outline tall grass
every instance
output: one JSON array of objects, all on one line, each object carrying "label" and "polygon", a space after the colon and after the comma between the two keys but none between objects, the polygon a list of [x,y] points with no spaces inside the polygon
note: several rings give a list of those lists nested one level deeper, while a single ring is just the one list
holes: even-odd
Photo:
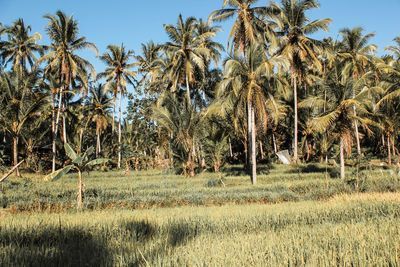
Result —
[{"label": "tall grass", "polygon": [[[312,200],[323,200],[339,194],[359,192],[400,192],[400,176],[390,174],[390,170],[365,171],[361,173],[357,189],[352,182],[334,178],[326,177],[324,168],[316,165],[307,165],[298,167],[275,165],[270,168],[260,167],[260,173],[257,186],[250,185],[249,178],[243,174],[241,166],[232,166],[222,174],[204,173],[193,179],[186,178],[176,175],[164,174],[160,171],[151,171],[131,172],[127,175],[123,175],[119,172],[92,172],[85,180],[85,186],[84,201],[86,208],[95,210],[109,208],[136,208],[169,207],[187,205],[220,205],[228,203],[242,204],[247,203],[276,203],[289,201]],[[42,176],[36,175],[29,176],[25,175],[25,179],[12,178],[4,183],[2,192],[0,194],[0,207],[14,211],[54,211],[58,212],[75,208],[76,202],[76,180],[73,173],[56,182],[42,182]],[[223,183],[218,182],[222,176]]]},{"label": "tall grass", "polygon": [[400,201],[398,193],[385,193],[383,194],[359,194],[338,196],[328,201],[307,201],[269,205],[254,204],[250,205],[238,205],[162,208],[135,210],[111,210],[59,213],[25,213],[2,215],[0,222],[0,266],[7,266],[142,266],[267,266],[296,266],[300,265],[319,266],[400,266]]}]

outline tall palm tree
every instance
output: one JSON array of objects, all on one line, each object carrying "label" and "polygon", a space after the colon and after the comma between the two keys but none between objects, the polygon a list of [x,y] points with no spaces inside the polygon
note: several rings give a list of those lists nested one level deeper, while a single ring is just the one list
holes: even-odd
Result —
[{"label": "tall palm tree", "polygon": [[58,103],[57,114],[55,119],[53,137],[53,158],[52,171],[55,172],[56,143],[60,114],[62,106],[63,91],[69,90],[75,81],[74,80],[77,76],[86,77],[89,72],[95,77],[95,70],[92,64],[88,61],[77,55],[76,52],[83,49],[90,49],[98,53],[96,46],[93,43],[86,41],[86,37],[79,37],[79,31],[78,22],[74,20],[73,15],[69,17],[61,11],[57,11],[55,16],[48,14],[43,17],[49,20],[49,21],[46,27],[46,31],[50,38],[52,43],[49,47],[50,52],[39,59],[39,63],[44,62],[48,64],[45,69],[45,74],[50,73],[56,73],[61,84],[61,86],[58,90]]},{"label": "tall palm tree", "polygon": [[[372,65],[372,61],[373,55],[377,50],[377,46],[372,44],[367,44],[370,39],[376,34],[372,32],[365,35],[363,35],[364,29],[360,27],[357,27],[352,29],[346,28],[342,29],[339,33],[342,37],[342,48],[341,55],[347,65],[344,71],[346,75],[350,76],[354,79],[358,79],[367,72],[366,68]],[[356,139],[357,149],[358,155],[361,155],[361,148],[357,120],[354,120],[354,124]],[[354,104],[353,109],[354,114],[356,117],[356,108]],[[357,94],[353,91],[353,95]]]},{"label": "tall palm tree", "polygon": [[[41,112],[47,107],[47,94],[40,92],[34,92],[33,89],[37,86],[40,79],[40,73],[36,71],[29,73],[24,71],[20,71],[18,67],[16,71],[9,73],[3,73],[0,78],[0,84],[3,92],[0,95],[0,101],[2,108],[0,115],[0,123],[2,128],[12,136],[13,140],[13,163],[15,166],[18,162],[18,144],[21,133],[28,123],[36,117],[41,116]],[[19,172],[17,167],[16,172],[17,176],[19,176]]]},{"label": "tall palm tree", "polygon": [[247,48],[251,42],[264,42],[264,37],[265,33],[270,38],[273,34],[272,27],[268,26],[262,18],[269,14],[273,14],[274,10],[269,7],[251,7],[259,0],[223,0],[223,8],[212,12],[209,17],[208,21],[223,21],[235,17],[235,20],[228,38],[227,50],[229,50],[230,42],[232,38],[232,45],[231,49],[242,51],[243,58]]},{"label": "tall palm tree", "polygon": [[222,102],[229,103],[234,107],[247,106],[247,119],[249,140],[251,172],[251,180],[254,185],[257,182],[256,177],[256,118],[255,116],[257,111],[258,118],[266,125],[268,118],[266,105],[266,101],[272,97],[271,89],[276,86],[276,81],[273,76],[274,67],[279,66],[285,66],[285,60],[280,57],[275,57],[267,59],[261,46],[253,44],[248,48],[246,55],[246,59],[240,58],[236,56],[228,59],[225,63],[223,80],[218,87],[218,97]]},{"label": "tall palm tree", "polygon": [[184,81],[186,85],[186,91],[188,103],[191,104],[191,99],[190,84],[194,82],[196,71],[203,77],[206,67],[204,59],[209,57],[210,53],[210,49],[203,47],[199,47],[204,39],[210,36],[210,33],[205,33],[198,35],[196,35],[197,20],[193,17],[189,17],[184,22],[181,13],[178,17],[177,25],[163,25],[171,41],[164,44],[164,48],[165,50],[173,53],[173,60],[169,75],[172,82],[173,88],[175,90],[180,89]]},{"label": "tall palm tree", "polygon": [[318,1],[314,0],[281,0],[281,6],[274,2],[271,2],[271,6],[275,9],[279,11],[277,15],[272,15],[272,18],[275,22],[281,35],[278,53],[284,56],[290,61],[291,67],[291,74],[293,87],[294,99],[294,161],[297,162],[298,156],[298,110],[297,103],[298,94],[297,90],[298,86],[304,82],[304,66],[306,62],[309,65],[314,65],[321,68],[317,53],[317,41],[306,36],[321,29],[328,31],[327,26],[331,23],[331,19],[326,19],[310,21],[306,15],[306,11],[319,7]]},{"label": "tall palm tree", "polygon": [[106,78],[107,82],[104,87],[109,87],[114,81],[115,83],[114,100],[119,93],[119,111],[118,134],[118,169],[121,165],[121,128],[122,116],[121,103],[123,95],[123,91],[127,88],[128,83],[133,85],[133,81],[137,74],[129,69],[135,66],[135,63],[129,63],[130,59],[134,56],[134,52],[131,50],[126,51],[125,47],[122,43],[121,46],[110,45],[106,48],[109,50],[99,57],[107,66],[106,70],[98,75],[98,78]]},{"label": "tall palm tree", "polygon": [[105,94],[104,86],[100,83],[90,89],[91,96],[90,97],[90,102],[89,107],[91,114],[92,119],[96,124],[96,158],[101,151],[101,134],[106,128],[108,124],[109,116],[109,111],[112,105],[112,101],[107,94]]},{"label": "tall palm tree", "polygon": [[38,53],[42,56],[45,48],[37,43],[41,40],[41,36],[38,32],[31,35],[28,34],[31,30],[31,26],[29,25],[25,27],[24,21],[21,18],[14,22],[12,26],[4,30],[8,37],[8,41],[4,41],[0,42],[1,51],[0,56],[7,66],[8,62],[12,62],[13,70],[20,69],[20,71],[28,69],[27,68],[28,63],[31,69],[33,68],[37,60],[34,53]]},{"label": "tall palm tree", "polygon": [[137,61],[138,68],[138,72],[143,74],[143,77],[138,84],[142,84],[149,76],[151,82],[155,81],[157,77],[158,72],[160,69],[162,64],[160,54],[162,46],[153,42],[154,41],[150,41],[145,44],[141,44],[142,50],[142,55],[136,56],[135,57]]}]

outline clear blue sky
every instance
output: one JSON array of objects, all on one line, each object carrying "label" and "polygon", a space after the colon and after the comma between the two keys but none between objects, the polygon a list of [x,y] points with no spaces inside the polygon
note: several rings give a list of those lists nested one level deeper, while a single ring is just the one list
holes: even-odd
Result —
[{"label": "clear blue sky", "polygon": [[[87,37],[88,41],[94,42],[102,54],[105,50],[108,44],[118,44],[124,43],[126,47],[140,54],[140,45],[150,40],[157,42],[164,42],[168,39],[163,28],[163,24],[175,24],[179,13],[185,17],[192,16],[206,19],[211,12],[222,7],[222,0],[150,0],[146,1],[132,0],[115,0],[111,1],[91,0],[0,0],[0,22],[6,25],[11,25],[13,21],[19,18],[23,18],[26,24],[30,24],[33,32],[40,32],[43,37],[42,43],[49,44],[44,28],[48,21],[42,18],[46,13],[53,14],[58,10],[64,11],[67,15],[74,14],[74,18],[78,20],[81,34]],[[330,28],[329,34],[322,32],[314,35],[313,38],[322,38],[328,36],[336,37],[339,30],[345,27],[363,26],[367,32],[375,31],[376,35],[371,42],[379,46],[379,54],[383,53],[383,47],[390,45],[393,38],[400,35],[399,24],[400,0],[383,0],[379,1],[365,0],[320,0],[321,8],[312,11],[308,14],[311,19],[331,18],[333,22]],[[97,72],[104,71],[104,65],[95,57],[92,51],[81,54],[95,65]],[[222,25],[224,31],[216,39],[226,46],[228,33],[232,22],[227,22]],[[269,1],[265,0],[260,0],[257,5],[267,5]]]}]

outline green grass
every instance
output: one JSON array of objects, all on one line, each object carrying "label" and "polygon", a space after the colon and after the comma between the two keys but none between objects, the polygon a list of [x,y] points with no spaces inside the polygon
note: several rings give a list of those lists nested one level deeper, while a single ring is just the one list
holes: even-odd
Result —
[{"label": "green grass", "polygon": [[[131,172],[126,175],[121,175],[121,172],[92,172],[84,177],[85,188],[84,201],[86,208],[94,210],[109,208],[136,208],[169,207],[187,205],[220,205],[228,203],[242,204],[247,203],[276,203],[290,201],[313,200],[323,200],[339,194],[357,192],[400,192],[400,176],[390,174],[390,170],[370,170],[362,172],[358,189],[350,182],[335,178],[330,178],[330,174],[335,172],[330,169],[326,178],[324,166],[312,164],[298,167],[275,165],[268,169],[261,165],[257,186],[251,186],[249,177],[244,175],[241,166],[230,166],[223,174],[203,173],[192,179],[177,175],[166,174],[161,171],[151,171]],[[61,211],[74,209],[76,205],[77,189],[77,181],[76,174],[70,174],[56,182],[42,182],[43,176],[26,174],[24,179],[12,178],[5,182],[0,197],[0,207],[17,211]],[[225,186],[218,182],[221,177]]]},{"label": "green grass", "polygon": [[269,168],[260,165],[257,185],[252,186],[249,179],[239,166],[230,166],[221,174],[203,173],[192,179],[159,171],[133,171],[126,175],[116,172],[92,172],[84,177],[85,188],[84,209],[80,212],[76,211],[77,183],[76,174],[70,174],[56,182],[43,182],[43,176],[24,173],[24,178],[12,177],[2,184],[0,196],[0,254],[0,266],[268,266],[400,266],[400,179],[394,169],[378,169],[360,171],[358,181],[353,173],[348,180],[337,179],[334,167],[326,175],[324,166],[312,164],[296,166],[273,165]]},{"label": "green grass", "polygon": [[136,210],[112,210],[60,213],[23,213],[3,216],[0,222],[0,265],[39,266],[51,265],[74,266],[80,265],[95,266],[225,266],[304,266],[398,266],[400,262],[400,200],[397,192],[384,194],[369,194],[337,197],[328,201],[307,201],[269,205],[254,204],[250,205],[226,205],[218,207],[191,207],[159,208]]}]

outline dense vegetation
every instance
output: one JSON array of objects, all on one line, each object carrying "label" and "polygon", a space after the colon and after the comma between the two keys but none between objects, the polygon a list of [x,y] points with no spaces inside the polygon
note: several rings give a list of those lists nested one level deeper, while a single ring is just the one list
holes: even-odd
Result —
[{"label": "dense vegetation", "polygon": [[[169,39],[159,45],[150,41],[142,45],[142,51],[133,51],[123,45],[110,44],[105,51],[97,51],[96,46],[80,34],[77,20],[61,11],[43,16],[48,23],[45,29],[51,44],[42,44],[40,34],[31,32],[31,27],[20,18],[11,25],[0,25],[0,154],[2,167],[14,165],[24,158],[23,169],[36,172],[54,171],[67,163],[62,143],[68,143],[79,152],[90,146],[95,147],[95,156],[112,159],[104,168],[148,169],[154,167],[174,169],[176,173],[192,177],[204,170],[218,172],[225,162],[242,163],[256,184],[256,162],[269,163],[277,159],[273,154],[286,148],[293,152],[293,162],[317,162],[335,159],[341,163],[341,177],[345,177],[344,168],[346,158],[356,163],[368,162],[372,158],[386,158],[389,165],[398,155],[397,141],[399,134],[399,76],[400,38],[394,39],[394,45],[385,48],[388,54],[380,57],[376,55],[377,47],[368,41],[375,33],[367,33],[361,27],[341,29],[338,39],[314,40],[309,35],[319,30],[328,31],[329,19],[310,21],[306,12],[319,6],[316,0],[286,0],[261,7],[256,0],[223,1],[223,9],[211,11],[208,20],[179,16],[177,23],[163,25]],[[226,53],[223,45],[212,40],[222,29],[214,23],[230,18],[233,22],[232,29],[223,29],[231,32]],[[92,64],[77,54],[81,49],[92,49],[106,65],[105,70],[97,74]],[[124,112],[120,101],[124,97],[129,97],[129,104]]]}]

